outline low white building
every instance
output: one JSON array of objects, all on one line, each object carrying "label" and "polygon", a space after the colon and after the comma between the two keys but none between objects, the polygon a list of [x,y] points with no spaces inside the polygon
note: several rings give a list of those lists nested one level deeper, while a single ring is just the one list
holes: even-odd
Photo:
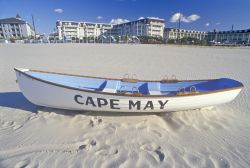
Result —
[{"label": "low white building", "polygon": [[171,40],[176,40],[181,39],[185,37],[189,37],[194,38],[201,40],[207,40],[208,42],[212,42],[224,44],[231,44],[229,43],[236,44],[249,44],[250,42],[250,29],[240,30],[220,31],[207,32],[203,31],[189,30],[179,29],[181,30],[174,28],[165,28],[164,34],[164,38],[166,41]]},{"label": "low white building", "polygon": [[35,33],[32,27],[25,21],[21,19],[19,15],[17,15],[16,18],[10,18],[0,19],[0,38],[7,39],[21,39],[33,37],[35,36]]},{"label": "low white building", "polygon": [[246,29],[244,30],[240,30],[222,31],[218,31],[208,32],[208,37],[209,41],[211,41],[223,43],[228,43],[245,44],[249,44],[250,42],[250,29]]},{"label": "low white building", "polygon": [[185,37],[189,37],[194,38],[201,40],[207,39],[208,35],[208,32],[203,31],[189,30],[182,29],[170,28],[165,28],[164,33],[164,38],[166,41],[171,40],[176,40],[181,39]]},{"label": "low white building", "polygon": [[62,21],[58,20],[56,23],[57,30],[60,41],[66,38],[77,39],[77,38],[80,39],[87,37],[98,37],[102,34],[106,34],[108,30],[109,30],[113,27],[112,26],[111,24],[99,23],[84,22],[66,21]]}]

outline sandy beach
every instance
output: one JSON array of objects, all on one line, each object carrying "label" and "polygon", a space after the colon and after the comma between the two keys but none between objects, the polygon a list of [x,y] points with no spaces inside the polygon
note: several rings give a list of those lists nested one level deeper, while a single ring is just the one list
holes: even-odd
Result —
[{"label": "sandy beach", "polygon": [[[234,167],[250,167],[250,48],[225,48],[157,45],[139,45],[81,44],[42,44],[44,45],[0,44],[0,167],[13,167],[17,168],[32,167],[91,167],[102,168],[118,167],[122,168],[133,167],[183,167],[212,168],[221,167],[225,168]],[[174,75],[179,79],[205,79],[226,77],[241,81],[245,86],[242,92],[233,102],[209,108],[177,112],[154,114],[137,114],[97,112],[61,110],[36,106],[28,101],[19,90],[14,71],[14,67],[104,77],[120,78],[127,74],[136,74],[139,79],[161,79],[166,75]]]}]

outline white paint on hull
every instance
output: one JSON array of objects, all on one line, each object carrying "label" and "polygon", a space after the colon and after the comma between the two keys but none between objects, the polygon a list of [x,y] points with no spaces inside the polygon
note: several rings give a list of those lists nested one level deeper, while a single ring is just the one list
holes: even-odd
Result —
[{"label": "white paint on hull", "polygon": [[[228,90],[221,92],[217,92],[206,94],[187,96],[165,97],[139,97],[121,96],[87,92],[68,88],[61,87],[53,85],[37,80],[31,78],[18,72],[16,72],[17,79],[21,90],[25,97],[31,102],[37,105],[55,108],[74,110],[84,110],[99,111],[122,112],[161,112],[176,111],[194,109],[205,107],[212,106],[229,102],[233,100],[237,96],[241,90],[241,88],[232,90]],[[141,103],[140,109],[137,109],[137,106],[129,108],[129,100],[134,102],[140,101]],[[98,107],[97,98],[106,99],[109,104]],[[86,101],[87,97],[91,97],[96,107],[91,104],[86,105]],[[85,104],[80,104],[75,101],[76,94],[82,97],[78,97],[78,101]],[[153,109],[146,104],[150,101],[154,102],[153,103]],[[164,103],[167,102],[161,110],[162,105],[158,102],[160,101]],[[113,102],[113,108],[110,107]]]}]

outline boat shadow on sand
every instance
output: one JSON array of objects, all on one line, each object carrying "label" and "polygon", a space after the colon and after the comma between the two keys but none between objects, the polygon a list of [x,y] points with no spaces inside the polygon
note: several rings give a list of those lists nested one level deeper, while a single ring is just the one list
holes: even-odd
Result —
[{"label": "boat shadow on sand", "polygon": [[38,106],[28,101],[21,92],[0,92],[0,107],[5,107],[9,108],[18,109],[26,111],[33,113],[44,112],[52,112],[63,115],[73,116],[77,115],[82,114],[90,116],[111,116],[115,117],[126,116],[135,116],[150,115],[154,115],[158,113],[144,113],[140,112],[136,113],[126,112],[111,112],[99,111],[101,112],[95,111],[87,111],[81,110],[83,111],[69,110],[59,109],[46,107]]},{"label": "boat shadow on sand", "polygon": [[30,102],[25,98],[21,92],[0,92],[0,107],[5,107],[17,109],[28,111],[34,113],[36,113],[38,111],[38,107]]}]

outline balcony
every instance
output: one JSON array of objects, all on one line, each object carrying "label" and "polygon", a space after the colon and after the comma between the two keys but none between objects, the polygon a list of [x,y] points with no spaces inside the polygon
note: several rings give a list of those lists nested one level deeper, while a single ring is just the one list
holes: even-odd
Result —
[{"label": "balcony", "polygon": [[95,29],[95,26],[88,26],[87,24],[87,28],[90,29]]},{"label": "balcony", "polygon": [[63,27],[65,27],[68,28],[66,27],[76,28],[79,26],[77,25],[70,25],[64,24]]}]

